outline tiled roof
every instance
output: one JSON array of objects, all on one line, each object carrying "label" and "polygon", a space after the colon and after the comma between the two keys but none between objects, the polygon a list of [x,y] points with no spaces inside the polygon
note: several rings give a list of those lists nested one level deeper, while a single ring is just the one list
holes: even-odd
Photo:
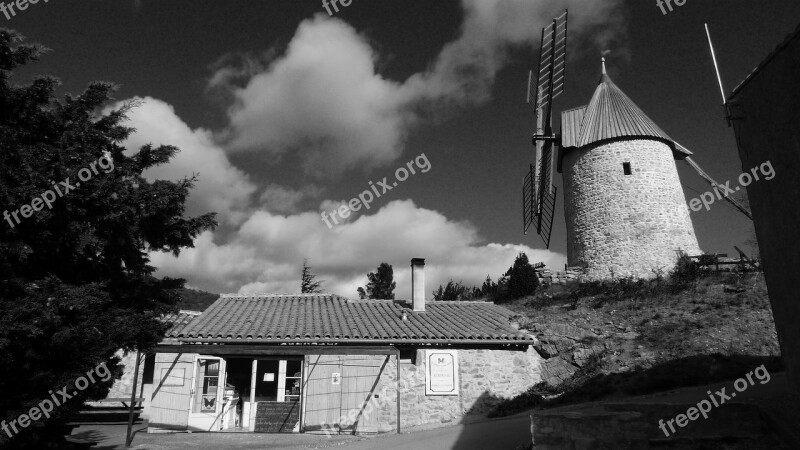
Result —
[{"label": "tiled roof", "polygon": [[167,331],[166,335],[169,336],[178,334],[195,318],[202,313],[198,311],[181,310],[177,313],[164,315],[161,320],[172,325],[172,327]]},{"label": "tiled roof", "polygon": [[[406,302],[387,300],[350,300],[334,295],[326,294],[305,295],[222,296],[188,326],[167,336],[187,341],[220,340],[233,343],[261,342],[288,343],[390,343],[417,342],[434,340],[456,343],[478,342],[485,343],[527,344],[533,342],[533,337],[511,326],[510,321],[516,314],[505,308],[486,302],[427,302],[426,312],[413,312]],[[403,312],[407,314],[407,320],[402,320]]]},{"label": "tiled roof", "polygon": [[676,143],[657,125],[604,73],[596,89],[590,102],[587,106],[562,112],[562,148],[583,147],[602,141],[625,137],[648,137],[671,143],[676,153],[681,154],[692,155],[689,151]]}]

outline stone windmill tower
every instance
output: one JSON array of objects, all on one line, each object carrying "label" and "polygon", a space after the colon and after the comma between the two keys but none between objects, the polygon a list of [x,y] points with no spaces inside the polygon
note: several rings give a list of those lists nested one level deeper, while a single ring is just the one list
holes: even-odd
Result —
[{"label": "stone windmill tower", "polygon": [[584,266],[590,279],[598,279],[622,276],[653,277],[653,270],[668,270],[674,266],[680,250],[690,255],[699,255],[700,251],[676,167],[676,160],[682,160],[693,154],[673,140],[616,86],[607,73],[603,62],[601,79],[588,105],[562,112],[561,142],[557,168],[563,176],[568,260],[570,266]]}]

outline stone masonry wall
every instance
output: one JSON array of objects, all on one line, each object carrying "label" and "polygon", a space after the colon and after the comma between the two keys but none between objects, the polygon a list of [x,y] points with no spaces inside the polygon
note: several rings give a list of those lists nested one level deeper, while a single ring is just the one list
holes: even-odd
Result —
[{"label": "stone masonry wall", "polygon": [[[630,276],[647,278],[653,276],[653,270],[669,271],[676,262],[678,248],[691,255],[701,254],[696,238],[671,149],[662,142],[646,139],[628,139],[570,151],[564,159],[565,214],[569,265],[586,267],[588,279],[600,279]],[[627,162],[631,164],[632,174],[625,176],[622,165]]]},{"label": "stone masonry wall", "polygon": [[[402,362],[400,379],[401,405],[401,430],[431,428],[454,423],[467,422],[484,416],[500,401],[514,397],[541,381],[541,369],[542,359],[532,346],[524,350],[471,349],[458,351],[460,394],[455,396],[425,396],[425,359],[423,350],[418,350],[414,364]],[[396,363],[393,357],[381,378],[378,389],[381,393],[379,431],[386,432],[396,430],[396,393],[395,389]]]},{"label": "stone masonry wall", "polygon": [[[120,349],[115,356],[121,357],[121,362],[125,367],[121,378],[115,381],[106,398],[130,398],[133,390],[133,373],[135,368],[137,352],[134,351],[125,353]],[[140,364],[137,385],[137,396],[141,395],[142,390],[143,362]]]}]

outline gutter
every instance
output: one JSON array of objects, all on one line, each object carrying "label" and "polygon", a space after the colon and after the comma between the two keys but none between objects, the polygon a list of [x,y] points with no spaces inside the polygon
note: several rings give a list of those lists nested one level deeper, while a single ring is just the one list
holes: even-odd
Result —
[{"label": "gutter", "polygon": [[505,340],[495,339],[325,339],[321,340],[301,339],[243,339],[227,338],[223,339],[215,338],[177,338],[177,342],[186,343],[221,344],[320,344],[329,344],[333,343],[340,344],[361,345],[365,344],[372,345],[378,344],[383,345],[435,344],[454,344],[463,345],[467,344],[478,345],[533,345],[538,342],[534,339]]}]

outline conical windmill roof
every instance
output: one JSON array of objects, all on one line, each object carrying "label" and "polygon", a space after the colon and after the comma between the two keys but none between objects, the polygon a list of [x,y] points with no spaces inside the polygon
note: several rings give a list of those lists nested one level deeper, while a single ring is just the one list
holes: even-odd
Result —
[{"label": "conical windmill roof", "polygon": [[582,147],[602,141],[628,137],[653,138],[669,143],[678,154],[689,155],[692,153],[676,142],[668,135],[633,102],[611,79],[604,71],[599,84],[596,89],[590,102],[586,107],[579,108],[562,113],[562,148]]},{"label": "conical windmill roof", "polygon": [[653,137],[671,141],[671,138],[652,121],[635,103],[616,86],[607,74],[603,74],[600,82],[585,112],[581,125],[581,131],[578,141],[578,146],[582,147],[599,141],[622,137]]}]

